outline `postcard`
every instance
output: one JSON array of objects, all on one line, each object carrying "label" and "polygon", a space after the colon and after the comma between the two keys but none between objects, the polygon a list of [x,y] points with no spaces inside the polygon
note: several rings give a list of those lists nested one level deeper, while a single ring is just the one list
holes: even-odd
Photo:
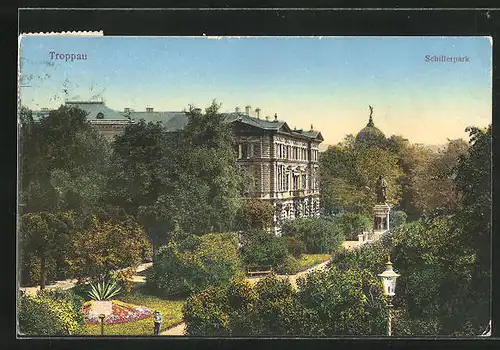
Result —
[{"label": "postcard", "polygon": [[18,337],[184,336],[189,337],[477,337],[491,335],[491,195],[492,37],[304,37],[121,37],[89,32],[78,35],[21,35],[19,39],[18,186],[17,274],[19,291],[17,305]]}]

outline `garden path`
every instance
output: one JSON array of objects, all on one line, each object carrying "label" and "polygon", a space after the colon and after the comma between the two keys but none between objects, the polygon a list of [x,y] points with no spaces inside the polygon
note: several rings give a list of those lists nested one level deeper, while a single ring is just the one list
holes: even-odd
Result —
[{"label": "garden path", "polygon": [[[46,285],[46,290],[50,290],[58,288],[64,290],[70,289],[76,285],[78,279],[67,279],[60,281],[56,281],[53,283]],[[140,273],[152,266],[152,262],[144,263],[137,266],[136,271],[136,275],[132,276],[132,280],[135,282],[145,282],[145,276]],[[24,291],[29,294],[36,295],[37,291],[41,289],[38,285],[33,287],[19,287],[20,291]]]}]

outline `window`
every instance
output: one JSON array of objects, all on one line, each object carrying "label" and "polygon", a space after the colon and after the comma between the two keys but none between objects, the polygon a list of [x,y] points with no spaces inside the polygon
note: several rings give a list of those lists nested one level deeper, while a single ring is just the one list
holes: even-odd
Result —
[{"label": "window", "polygon": [[242,144],[241,151],[241,158],[244,159],[248,159],[249,157],[249,145],[247,144]]},{"label": "window", "polygon": [[104,119],[104,117],[103,113],[99,112],[96,116],[96,119]]}]

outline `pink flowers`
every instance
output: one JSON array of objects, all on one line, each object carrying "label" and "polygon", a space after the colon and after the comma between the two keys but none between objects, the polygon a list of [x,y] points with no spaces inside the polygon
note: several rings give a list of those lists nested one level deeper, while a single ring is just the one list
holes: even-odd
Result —
[{"label": "pink flowers", "polygon": [[[115,324],[128,322],[141,320],[152,316],[153,311],[151,309],[141,306],[130,304],[125,303],[117,300],[112,300],[112,314],[104,318],[104,324]],[[97,313],[93,312],[92,307],[92,301],[91,301],[84,304],[83,309],[85,316],[85,320],[87,324],[99,324],[100,322],[99,318]]]}]

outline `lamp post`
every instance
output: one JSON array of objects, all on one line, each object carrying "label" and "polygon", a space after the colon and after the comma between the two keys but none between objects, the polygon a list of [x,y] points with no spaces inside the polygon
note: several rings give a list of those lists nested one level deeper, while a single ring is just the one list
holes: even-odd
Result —
[{"label": "lamp post", "polygon": [[104,321],[105,315],[103,314],[99,314],[99,316],[101,327],[101,336],[105,335],[104,334]]},{"label": "lamp post", "polygon": [[392,264],[389,256],[386,264],[386,268],[384,272],[378,275],[381,279],[383,285],[384,295],[388,297],[388,305],[387,303],[388,311],[388,316],[387,335],[390,336],[392,335],[391,312],[392,306],[393,308],[392,302],[392,298],[395,294],[396,280],[400,275],[393,271]]}]

